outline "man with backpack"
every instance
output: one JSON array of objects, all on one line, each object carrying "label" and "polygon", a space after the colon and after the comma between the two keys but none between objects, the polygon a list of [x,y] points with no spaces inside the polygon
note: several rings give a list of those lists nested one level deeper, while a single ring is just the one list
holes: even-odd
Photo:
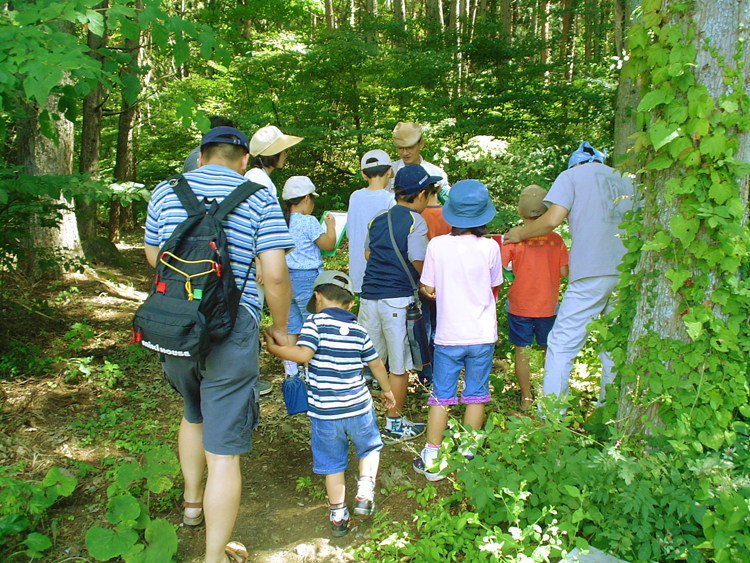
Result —
[{"label": "man with backpack", "polygon": [[[242,543],[229,541],[239,507],[241,484],[239,455],[251,449],[251,434],[258,421],[259,325],[261,313],[253,269],[254,259],[258,257],[263,268],[267,303],[273,319],[271,330],[281,342],[286,340],[286,327],[291,291],[284,253],[293,243],[277,201],[267,190],[261,188],[220,217],[235,284],[241,291],[239,306],[233,326],[227,336],[210,342],[208,354],[200,359],[159,346],[165,377],[184,399],[184,412],[179,434],[179,456],[185,484],[183,523],[192,527],[206,521],[206,563],[242,562],[247,560],[247,553]],[[243,176],[248,162],[249,144],[246,136],[234,128],[218,127],[203,135],[198,169],[184,175],[192,191],[208,210],[213,201],[220,203],[247,180]],[[149,264],[165,263],[170,257],[160,250],[178,226],[189,216],[175,189],[177,181],[161,182],[152,192],[146,221],[145,250]],[[195,277],[183,283],[155,280],[154,291],[183,297],[185,289],[190,297],[183,301],[186,310],[197,300],[214,298],[194,289],[200,282]],[[214,267],[216,277],[228,268]],[[202,480],[206,467],[208,472],[204,491]],[[181,268],[180,262],[173,262],[172,270]]]}]

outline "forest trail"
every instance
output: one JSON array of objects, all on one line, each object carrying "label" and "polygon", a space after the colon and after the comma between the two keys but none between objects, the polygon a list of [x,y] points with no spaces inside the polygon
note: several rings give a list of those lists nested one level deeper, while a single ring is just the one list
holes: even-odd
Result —
[{"label": "forest trail", "polygon": [[[28,330],[43,331],[47,344],[61,341],[74,323],[90,324],[95,336],[77,355],[92,357],[92,363],[118,362],[123,373],[111,390],[96,381],[61,372],[51,382],[45,374],[36,379],[0,381],[7,398],[3,411],[6,435],[0,438],[0,460],[5,466],[23,460],[27,473],[39,481],[53,464],[68,469],[79,478],[75,493],[52,508],[49,515],[59,519],[56,543],[47,553],[50,561],[76,560],[93,562],[86,549],[84,538],[90,526],[104,525],[109,481],[108,467],[101,464],[106,456],[139,460],[145,449],[163,442],[176,452],[176,431],[182,412],[182,401],[162,379],[155,355],[128,348],[132,313],[146,295],[153,271],[145,260],[138,231],[118,247],[134,268],[123,272],[96,265],[99,277],[82,276],[38,290],[40,298],[65,302],[46,318],[30,315]],[[378,514],[407,523],[417,506],[413,491],[426,483],[410,467],[421,441],[383,448],[376,494],[378,513],[373,517],[352,516],[349,534],[341,539],[330,536],[324,478],[313,474],[309,440],[309,421],[305,415],[287,417],[281,393],[282,363],[261,349],[261,377],[275,383],[272,393],[260,399],[261,420],[253,435],[253,450],[241,457],[243,484],[241,504],[232,538],[247,545],[251,561],[262,563],[336,563],[353,560],[346,550],[367,540]],[[177,561],[203,563],[205,529],[182,527],[181,476],[163,500],[152,502],[151,513],[177,526]],[[347,475],[347,501],[351,506],[356,489],[357,458],[351,450]],[[412,393],[407,400],[407,416],[426,422],[426,410]],[[384,409],[376,398],[376,410],[382,422]],[[449,480],[437,485],[449,492]],[[82,463],[92,466],[81,474]]]}]

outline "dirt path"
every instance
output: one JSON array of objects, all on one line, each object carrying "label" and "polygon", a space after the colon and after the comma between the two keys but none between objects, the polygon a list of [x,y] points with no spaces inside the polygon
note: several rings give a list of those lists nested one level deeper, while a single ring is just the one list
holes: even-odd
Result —
[{"label": "dirt path", "polygon": [[[137,234],[120,248],[134,267],[126,273],[99,268],[99,278],[82,277],[36,290],[39,299],[54,300],[57,306],[47,314],[25,313],[19,322],[17,338],[39,346],[41,356],[72,346],[63,336],[76,323],[88,324],[94,334],[74,356],[90,357],[92,363],[117,362],[124,373],[110,390],[101,381],[87,380],[68,366],[30,379],[23,377],[0,379],[0,435],[0,464],[7,467],[23,461],[25,478],[39,482],[51,465],[69,468],[74,474],[87,464],[73,496],[59,502],[49,513],[56,526],[55,544],[46,552],[48,562],[91,561],[83,541],[89,527],[103,523],[110,477],[101,463],[105,455],[138,460],[138,441],[159,443],[158,435],[176,451],[176,429],[181,416],[182,402],[162,380],[156,358],[127,349],[132,313],[145,295],[153,271],[144,260]],[[262,563],[315,563],[352,561],[345,549],[369,539],[373,518],[352,517],[350,533],[336,540],[330,535],[323,477],[312,474],[308,418],[302,414],[287,418],[281,395],[282,362],[261,351],[261,376],[274,382],[274,392],[261,399],[261,422],[253,437],[253,450],[242,457],[243,495],[233,538],[246,544],[253,560]],[[417,504],[407,491],[422,487],[425,481],[411,470],[411,462],[420,443],[384,447],[376,496],[378,511],[393,520],[408,521]],[[178,525],[182,518],[180,481],[155,514],[178,526],[178,561],[201,563],[204,549],[204,528],[190,529]],[[351,505],[356,487],[357,458],[350,452],[346,499]],[[426,409],[415,395],[407,399],[407,416],[420,421],[426,420]],[[379,400],[375,400],[380,421],[385,415]]]}]

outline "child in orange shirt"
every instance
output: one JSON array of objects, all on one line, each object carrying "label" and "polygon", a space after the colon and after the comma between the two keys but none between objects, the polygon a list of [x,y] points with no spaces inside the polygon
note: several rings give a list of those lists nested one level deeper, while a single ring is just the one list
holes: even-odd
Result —
[{"label": "child in orange shirt", "polygon": [[[516,244],[503,244],[501,250],[503,268],[511,263],[514,280],[509,288],[507,305],[509,330],[508,341],[515,345],[515,374],[521,390],[521,407],[526,410],[533,401],[530,381],[531,377],[528,355],[528,349],[536,336],[536,342],[546,354],[547,337],[555,322],[559,291],[560,277],[568,277],[568,253],[564,242],[558,234],[552,232],[547,235],[528,239]],[[518,211],[524,223],[528,224],[544,214],[547,209],[543,202],[547,191],[536,185],[530,185],[523,190],[520,196]]]}]

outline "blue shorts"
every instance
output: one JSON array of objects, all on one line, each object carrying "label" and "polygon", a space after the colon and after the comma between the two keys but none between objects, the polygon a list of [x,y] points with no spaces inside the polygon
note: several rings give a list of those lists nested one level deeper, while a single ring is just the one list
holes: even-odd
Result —
[{"label": "blue shorts", "polygon": [[379,452],[383,446],[382,439],[376,423],[374,408],[366,413],[356,416],[333,420],[323,420],[310,417],[311,425],[311,446],[313,462],[313,472],[317,474],[331,474],[343,472],[348,467],[348,437],[356,448],[358,459],[362,459],[375,452]]},{"label": "blue shorts", "polygon": [[433,385],[432,392],[428,401],[428,405],[454,405],[458,403],[457,394],[457,385],[461,369],[465,367],[464,386],[461,398],[463,404],[486,403],[490,401],[489,376],[491,370],[494,350],[494,344],[481,344],[461,346],[445,346],[436,344],[433,362]]},{"label": "blue shorts", "polygon": [[300,334],[304,321],[311,315],[306,308],[309,300],[313,294],[313,290],[314,282],[319,272],[317,269],[307,270],[298,270],[290,269],[289,274],[292,292],[292,299],[289,312],[287,334]]},{"label": "blue shorts", "polygon": [[537,345],[543,347],[547,347],[547,338],[555,322],[556,316],[540,318],[519,317],[508,312],[507,316],[509,329],[508,332],[508,341],[516,346],[523,347],[531,346],[535,337]]}]

